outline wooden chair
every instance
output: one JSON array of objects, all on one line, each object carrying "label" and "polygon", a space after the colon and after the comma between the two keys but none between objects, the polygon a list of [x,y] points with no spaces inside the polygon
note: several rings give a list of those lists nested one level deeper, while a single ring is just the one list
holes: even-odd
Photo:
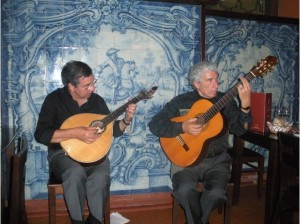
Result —
[{"label": "wooden chair", "polygon": [[19,138],[18,147],[18,151],[12,158],[12,169],[11,181],[10,202],[9,206],[10,218],[10,224],[20,224],[18,223],[27,224],[28,222],[25,204],[25,184],[26,168],[25,164],[27,160],[28,145],[26,138]]},{"label": "wooden chair", "polygon": [[[230,224],[231,212],[232,201],[233,189],[234,184],[230,182],[227,185],[227,200],[225,204],[224,205],[224,224]],[[178,224],[178,222],[179,212],[182,208],[177,200],[173,197],[172,216],[172,224]],[[202,192],[204,188],[204,186],[202,182],[199,182],[197,189],[200,192]],[[218,212],[219,214],[222,213],[223,208],[223,205],[220,205],[219,209],[218,207]]]},{"label": "wooden chair", "polygon": [[1,215],[1,223],[9,223],[9,206],[8,208],[9,202],[9,195],[11,190],[10,187],[11,178],[12,158],[15,153],[16,143],[15,145],[16,139],[16,134],[2,150],[1,157]]},{"label": "wooden chair", "polygon": [[[232,169],[232,173],[231,180],[234,184],[233,197],[233,204],[236,205],[239,203],[240,185],[241,181],[242,173],[251,172],[257,172],[257,193],[258,199],[261,199],[263,194],[263,186],[264,164],[264,156],[248,148],[244,147],[244,142],[241,138],[234,137],[233,148],[228,149],[228,152],[231,156],[233,160],[232,165],[233,165]],[[243,165],[247,165],[247,169],[243,169]]]},{"label": "wooden chair", "polygon": [[279,165],[279,195],[278,200],[276,204],[275,218],[273,223],[281,223],[286,224],[299,223],[299,160],[299,136],[294,136],[294,135],[281,132],[278,133]]},{"label": "wooden chair", "polygon": [[6,188],[6,193],[1,196],[5,196],[4,203],[2,218],[3,223],[12,224],[27,224],[28,222],[26,211],[25,200],[25,184],[26,168],[25,164],[27,159],[28,145],[26,138],[22,136],[17,139],[12,139],[9,145],[5,149],[5,175],[2,184],[4,184]]},{"label": "wooden chair", "polygon": [[[56,178],[55,177],[51,171],[50,172],[49,176],[48,189],[48,194],[49,220],[49,224],[56,224],[56,214],[57,208],[56,210],[57,200],[57,196],[59,195],[63,195],[63,187],[60,181]],[[104,220],[104,224],[110,224],[110,199],[108,199],[107,204],[105,209]]]},{"label": "wooden chair", "polygon": [[[242,150],[242,154],[240,159],[242,166],[244,165],[248,166],[243,171],[242,167],[240,171],[242,173],[252,172],[256,172],[257,174],[257,194],[259,199],[261,199],[263,194],[263,185],[264,165],[264,156],[252,150],[245,147]],[[228,153],[232,156],[233,160],[238,159],[234,154],[235,154],[234,149],[233,150],[232,148],[228,150]],[[241,178],[239,178],[234,182],[240,182]],[[238,174],[239,177],[242,174]],[[252,163],[257,163],[255,164]]]}]

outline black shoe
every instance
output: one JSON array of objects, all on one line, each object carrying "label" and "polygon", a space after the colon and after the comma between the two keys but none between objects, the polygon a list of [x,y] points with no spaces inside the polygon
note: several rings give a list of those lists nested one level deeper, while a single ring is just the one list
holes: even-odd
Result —
[{"label": "black shoe", "polygon": [[84,221],[79,221],[71,219],[71,223],[74,224],[84,224]]},{"label": "black shoe", "polygon": [[102,224],[102,222],[98,220],[91,214],[89,214],[89,217],[88,215],[86,222],[85,220],[85,224]]}]

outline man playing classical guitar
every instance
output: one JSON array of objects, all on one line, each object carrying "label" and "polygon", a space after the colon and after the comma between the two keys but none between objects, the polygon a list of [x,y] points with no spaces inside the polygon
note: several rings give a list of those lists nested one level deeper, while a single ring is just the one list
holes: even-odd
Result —
[{"label": "man playing classical guitar", "polygon": [[[107,156],[91,163],[81,163],[70,158],[62,148],[59,143],[72,139],[79,140],[85,144],[90,145],[96,141],[101,140],[102,133],[97,127],[83,126],[62,129],[60,128],[66,119],[74,115],[85,113],[108,115],[110,112],[103,98],[95,93],[94,94],[96,80],[90,67],[85,63],[78,61],[70,61],[62,69],[61,76],[64,87],[56,90],[49,94],[45,99],[40,112],[35,133],[35,138],[38,142],[48,146],[48,158],[50,170],[55,174],[56,178],[62,181],[64,192],[64,196],[72,222],[74,224],[84,223],[83,216],[84,204],[86,197],[88,202],[90,214],[85,223],[95,224],[102,223],[104,215],[104,209],[109,196],[110,178],[110,163]],[[123,120],[114,120],[112,129],[114,137],[121,136],[125,129],[132,121],[136,108],[136,104],[132,103],[125,110],[125,116]],[[94,150],[101,150],[99,147]]]},{"label": "man playing classical guitar", "polygon": [[[215,105],[225,94],[218,91],[218,74],[216,64],[202,62],[191,67],[188,76],[189,82],[195,90],[177,96],[167,103],[161,111],[153,117],[149,125],[150,131],[155,135],[159,137],[163,148],[171,145],[170,150],[169,159],[173,162],[171,172],[173,188],[173,195],[185,210],[186,218],[188,224],[204,224],[208,223],[210,214],[213,209],[217,207],[219,203],[226,200],[225,190],[230,174],[230,163],[231,157],[226,152],[229,146],[229,132],[238,135],[240,135],[246,132],[252,119],[250,111],[251,100],[250,96],[251,90],[249,82],[246,78],[242,78],[236,88],[240,101],[240,108],[234,98],[230,99],[225,97],[224,108],[220,109],[219,113],[221,118],[213,124],[214,115],[211,121],[205,117],[201,122],[201,102],[206,108],[208,103]],[[193,146],[189,142],[190,137],[195,138],[194,145],[202,143],[206,140],[208,140],[204,150],[200,154],[199,158],[192,158],[193,164],[188,163],[184,167],[186,161],[183,155],[193,150]],[[215,136],[209,139],[202,139],[201,135],[214,129],[220,129]],[[204,182],[205,189],[201,195],[197,192],[196,187],[199,181]],[[194,115],[189,117],[186,113]],[[178,117],[183,119],[173,120]],[[182,138],[185,134],[188,138]],[[177,150],[180,156],[176,156]],[[168,144],[164,144],[166,139]],[[173,145],[171,141],[176,141]]]}]

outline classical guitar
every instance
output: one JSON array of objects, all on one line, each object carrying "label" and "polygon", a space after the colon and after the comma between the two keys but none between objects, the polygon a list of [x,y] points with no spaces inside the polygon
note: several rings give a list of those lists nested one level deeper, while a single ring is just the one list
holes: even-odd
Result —
[{"label": "classical guitar", "polygon": [[70,117],[64,121],[60,128],[65,129],[73,128],[82,126],[87,127],[91,126],[98,128],[98,132],[102,134],[99,139],[92,143],[88,144],[84,142],[77,139],[71,139],[64,141],[60,143],[65,153],[73,159],[79,162],[86,163],[90,163],[95,162],[103,158],[108,152],[110,148],[112,142],[113,128],[113,121],[118,118],[121,114],[125,112],[129,104],[136,103],[142,100],[150,99],[157,90],[157,86],[156,86],[147,91],[140,91],[138,95],[108,115],[103,115],[91,113],[84,113],[75,115]]},{"label": "classical guitar", "polygon": [[[223,128],[223,119],[220,112],[233,98],[237,96],[238,92],[237,86],[242,82],[240,81],[232,87],[217,103],[213,104],[209,100],[203,99],[196,101],[186,115],[173,118],[172,121],[177,122],[183,122],[191,118],[197,118],[196,123],[203,125],[203,130],[196,136],[184,133],[172,138],[160,137],[160,143],[165,153],[170,161],[179,166],[184,167],[189,166],[202,159],[207,153],[207,147],[203,147],[205,142],[219,134]],[[253,67],[251,71],[243,77],[250,82],[256,77],[264,75],[277,64],[277,58],[273,56],[267,56],[266,58],[261,60],[257,65]]]}]

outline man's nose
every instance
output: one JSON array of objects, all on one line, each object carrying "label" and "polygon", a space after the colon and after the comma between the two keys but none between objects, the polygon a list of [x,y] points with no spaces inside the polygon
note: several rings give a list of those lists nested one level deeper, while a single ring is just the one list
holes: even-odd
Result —
[{"label": "man's nose", "polygon": [[213,82],[214,86],[218,87],[219,85],[219,84],[218,80],[214,80]]}]

